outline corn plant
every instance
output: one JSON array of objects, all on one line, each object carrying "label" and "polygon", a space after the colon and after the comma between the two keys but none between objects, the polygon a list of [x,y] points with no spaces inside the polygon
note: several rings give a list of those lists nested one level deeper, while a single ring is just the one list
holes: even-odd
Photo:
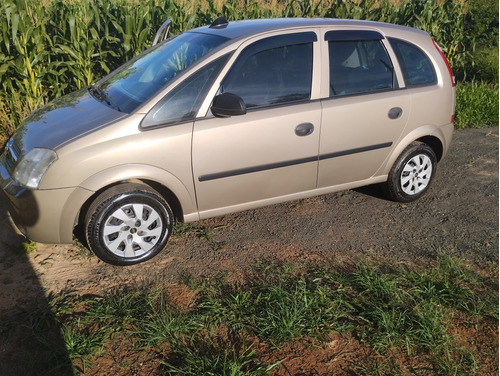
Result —
[{"label": "corn plant", "polygon": [[472,67],[472,53],[475,43],[474,35],[466,32],[466,14],[464,4],[450,0],[414,0],[402,2],[391,0],[275,0],[271,1],[255,0],[145,0],[140,2],[131,0],[48,0],[41,2],[29,2],[25,0],[3,0],[0,6],[0,117],[2,133],[10,133],[25,115],[50,100],[86,86],[94,82],[150,46],[158,27],[168,18],[172,19],[171,35],[199,26],[208,24],[223,14],[229,20],[282,17],[328,17],[373,20],[411,26],[427,30],[443,49],[455,71],[464,76],[467,67]]},{"label": "corn plant", "polygon": [[313,17],[324,16],[326,10],[323,6],[322,1],[308,0],[299,1],[297,0],[290,0],[285,7],[283,14],[284,17]]},{"label": "corn plant", "polygon": [[58,1],[61,15],[66,14],[58,25],[59,29],[56,33],[55,39],[56,43],[53,51],[58,61],[58,67],[64,67],[68,74],[73,87],[79,89],[89,85],[96,80],[96,65],[99,64],[101,69],[105,72],[110,72],[105,62],[106,56],[111,52],[103,50],[104,39],[100,13],[89,0],[85,0],[77,5],[76,4],[68,5]]},{"label": "corn plant", "polygon": [[[137,6],[131,3],[124,3],[120,7],[120,12],[119,17],[111,18],[111,23],[115,30],[115,35],[122,51],[120,60],[128,60],[143,51],[151,42],[151,24],[152,16],[151,5],[147,3]],[[111,6],[108,2],[107,6]]]},{"label": "corn plant", "polygon": [[[50,74],[49,55],[50,39],[45,31],[47,16],[44,8],[38,4],[27,4],[26,0],[8,1],[2,4],[1,13],[2,33],[0,57],[3,61],[0,70],[1,87],[4,95],[8,97],[14,93],[21,92],[25,99],[25,106],[31,111],[43,104],[47,96],[44,87],[44,79]],[[8,106],[14,115],[16,107],[12,104]]]},{"label": "corn plant", "polygon": [[464,8],[462,4],[448,0],[441,4],[439,4],[433,0],[415,0],[409,3],[404,3],[400,6],[399,13],[399,18],[407,25],[427,31],[437,42],[445,52],[452,67],[456,69],[465,69],[464,64],[472,58],[471,50],[475,43],[474,36],[465,33],[465,17]]}]

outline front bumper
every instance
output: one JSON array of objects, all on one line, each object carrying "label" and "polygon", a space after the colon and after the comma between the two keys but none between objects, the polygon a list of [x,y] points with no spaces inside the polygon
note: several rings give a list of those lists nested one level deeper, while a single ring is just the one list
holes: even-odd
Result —
[{"label": "front bumper", "polygon": [[31,190],[19,185],[11,176],[7,168],[6,168],[5,154],[0,157],[0,188],[8,204],[8,210],[17,227],[26,237],[37,242],[46,243],[58,243],[67,244],[73,242],[73,231],[80,209],[87,199],[91,197],[94,192],[77,187],[42,190]]}]

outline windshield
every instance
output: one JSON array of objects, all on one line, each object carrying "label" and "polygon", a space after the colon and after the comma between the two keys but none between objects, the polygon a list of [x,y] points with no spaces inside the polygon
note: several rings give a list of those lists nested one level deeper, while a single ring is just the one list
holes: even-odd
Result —
[{"label": "windshield", "polygon": [[127,113],[134,111],[137,107],[149,99],[169,81],[212,50],[226,41],[224,37],[192,32],[187,32],[171,39],[167,42],[150,51],[131,64],[126,66],[119,70],[107,80],[101,83],[98,88],[91,87],[90,91],[93,96],[114,108]]}]

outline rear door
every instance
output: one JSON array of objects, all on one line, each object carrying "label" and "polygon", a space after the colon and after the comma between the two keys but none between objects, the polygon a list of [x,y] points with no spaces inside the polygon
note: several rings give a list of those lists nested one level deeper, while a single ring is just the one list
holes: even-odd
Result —
[{"label": "rear door", "polygon": [[366,180],[374,175],[383,163],[403,131],[407,122],[410,108],[410,98],[399,90],[393,65],[385,47],[383,36],[376,31],[363,30],[328,31],[324,37],[327,49],[330,83],[330,97],[322,101],[323,111],[319,160],[318,188],[326,187]]},{"label": "rear door", "polygon": [[226,92],[238,95],[245,101],[247,108],[245,115],[222,118],[212,118],[196,121],[193,134],[193,171],[199,211],[202,218],[208,216],[261,205],[279,200],[289,195],[316,188],[318,159],[319,132],[321,117],[321,102],[311,100],[315,58],[318,49],[316,32],[308,31],[263,38],[242,49],[232,67],[222,81],[219,93]]}]

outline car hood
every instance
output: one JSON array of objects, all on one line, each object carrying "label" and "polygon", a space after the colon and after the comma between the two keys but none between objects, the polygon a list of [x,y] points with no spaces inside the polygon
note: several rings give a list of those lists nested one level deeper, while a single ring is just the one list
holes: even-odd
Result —
[{"label": "car hood", "polygon": [[17,147],[25,153],[35,147],[47,148],[54,150],[71,141],[84,135],[106,126],[129,114],[120,112],[109,107],[97,100],[89,94],[87,89],[83,89],[55,100],[35,111],[26,118],[16,132],[14,136],[14,141]]}]

